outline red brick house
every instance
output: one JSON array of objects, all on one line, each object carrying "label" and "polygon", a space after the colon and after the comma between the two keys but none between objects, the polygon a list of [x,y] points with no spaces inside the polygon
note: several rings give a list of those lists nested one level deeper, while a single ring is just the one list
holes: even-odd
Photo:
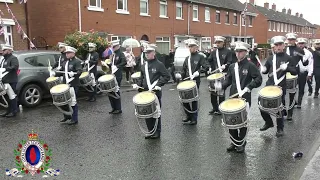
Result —
[{"label": "red brick house", "polygon": [[17,24],[12,18],[11,14],[9,13],[5,4],[5,2],[7,2],[9,7],[13,13],[15,17],[26,34],[28,34],[26,14],[26,9],[25,4],[20,4],[13,0],[0,0],[0,9],[3,13],[2,17],[3,23],[4,27],[5,25],[4,31],[2,35],[0,35],[0,43],[5,43],[9,44],[13,46],[15,50],[21,50],[28,49],[29,45],[29,41],[27,39],[23,40],[22,32],[21,34],[18,33],[17,28]]}]

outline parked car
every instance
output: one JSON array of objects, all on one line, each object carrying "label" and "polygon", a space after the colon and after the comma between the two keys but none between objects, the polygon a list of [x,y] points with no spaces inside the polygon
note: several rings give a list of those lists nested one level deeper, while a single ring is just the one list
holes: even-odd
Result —
[{"label": "parked car", "polygon": [[[47,97],[51,97],[49,91],[46,80],[49,76],[49,69],[48,71],[49,61],[51,66],[52,66],[58,61],[60,56],[60,52],[55,51],[41,50],[29,50],[27,51],[14,51],[13,53],[18,59],[19,63],[19,67],[17,89],[17,94],[19,98],[19,102],[26,107],[34,107],[40,104],[43,99]],[[99,65],[98,70],[100,76],[104,74]]]}]

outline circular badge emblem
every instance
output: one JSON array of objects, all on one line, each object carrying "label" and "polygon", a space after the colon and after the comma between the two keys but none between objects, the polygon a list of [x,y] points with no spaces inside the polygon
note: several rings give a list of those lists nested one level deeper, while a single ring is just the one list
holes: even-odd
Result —
[{"label": "circular badge emblem", "polygon": [[25,145],[23,147],[21,151],[21,160],[25,168],[26,168],[30,171],[37,171],[42,165],[45,160],[45,152],[42,145],[37,141],[27,141]]}]

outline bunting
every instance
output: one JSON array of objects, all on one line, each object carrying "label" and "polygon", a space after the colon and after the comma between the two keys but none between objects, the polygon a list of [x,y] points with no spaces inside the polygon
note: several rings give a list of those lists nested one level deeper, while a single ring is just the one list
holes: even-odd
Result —
[{"label": "bunting", "polygon": [[242,21],[244,25],[246,22],[245,23],[246,19],[246,15],[248,10],[247,9],[248,6],[246,5],[248,5],[246,1],[245,4],[244,10],[241,12]]},{"label": "bunting", "polygon": [[[15,16],[9,6],[8,3],[5,2],[6,7],[8,12],[9,13],[16,24],[16,28],[19,35],[20,33],[23,40],[27,39],[28,40],[30,45],[30,49],[34,49],[33,48],[37,49],[25,32]],[[3,34],[4,32],[3,27],[4,29],[2,17],[1,15],[3,15],[2,11],[0,9],[0,14],[1,28],[0,33],[2,33]],[[25,3],[28,1],[26,0],[19,0],[20,4]],[[7,39],[6,42],[7,44]]]}]

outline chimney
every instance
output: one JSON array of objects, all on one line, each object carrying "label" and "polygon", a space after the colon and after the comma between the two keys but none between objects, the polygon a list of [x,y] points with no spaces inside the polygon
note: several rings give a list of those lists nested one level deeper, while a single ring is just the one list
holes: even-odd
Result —
[{"label": "chimney", "polygon": [[303,14],[300,14],[300,18],[303,18]]},{"label": "chimney", "polygon": [[282,10],[282,13],[286,13],[286,9],[284,7]]},{"label": "chimney", "polygon": [[276,11],[276,4],[274,2],[272,5],[272,10]]},{"label": "chimney", "polygon": [[299,17],[299,13],[296,13],[296,16]]},{"label": "chimney", "polygon": [[255,5],[255,0],[250,0],[249,3]]},{"label": "chimney", "polygon": [[287,14],[291,15],[291,9],[288,9],[287,12]]},{"label": "chimney", "polygon": [[267,3],[264,3],[264,7],[268,9],[269,9],[269,3],[265,2]]}]

